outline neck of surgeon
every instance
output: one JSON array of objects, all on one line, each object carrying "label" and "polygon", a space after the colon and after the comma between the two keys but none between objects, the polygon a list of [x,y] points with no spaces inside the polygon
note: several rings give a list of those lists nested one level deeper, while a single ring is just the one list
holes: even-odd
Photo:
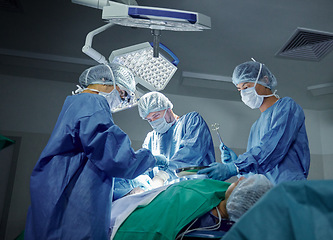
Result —
[{"label": "neck of surgeon", "polygon": [[[269,107],[273,106],[279,99],[277,96],[273,95],[274,96],[266,97],[265,97],[262,104],[259,108],[260,111],[262,112],[266,111]],[[273,94],[271,90],[268,88],[264,88],[267,89],[267,93],[261,95],[269,95]]]}]

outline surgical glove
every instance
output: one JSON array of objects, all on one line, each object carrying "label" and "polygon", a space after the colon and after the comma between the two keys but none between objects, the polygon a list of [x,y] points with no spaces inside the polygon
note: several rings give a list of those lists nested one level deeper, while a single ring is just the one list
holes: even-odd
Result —
[{"label": "surgical glove", "polygon": [[233,176],[237,175],[237,169],[234,163],[226,163],[228,164],[218,163],[216,162],[211,164],[210,163],[209,167],[198,171],[197,173],[200,174],[207,174],[209,178],[222,181],[226,180]]},{"label": "surgical glove", "polygon": [[126,196],[130,195],[137,194],[144,192],[144,190],[139,187],[135,187],[137,188],[131,189],[133,190],[124,196]]},{"label": "surgical glove", "polygon": [[150,190],[154,187],[150,186],[152,185],[152,180],[148,175],[144,174],[140,175],[134,179],[133,180],[133,186],[135,187],[139,187],[143,189],[144,190]]},{"label": "surgical glove", "polygon": [[168,168],[169,164],[169,160],[163,155],[154,155],[154,156],[156,160],[156,166],[158,166],[159,170],[166,170]]},{"label": "surgical glove", "polygon": [[221,143],[219,149],[220,147],[221,155],[221,159],[222,163],[230,163],[235,161],[238,157],[235,153],[234,151],[229,148],[223,143]]},{"label": "surgical glove", "polygon": [[170,177],[168,173],[164,171],[160,170],[154,177],[152,180],[152,185],[154,188],[159,187],[164,185],[169,178]]}]

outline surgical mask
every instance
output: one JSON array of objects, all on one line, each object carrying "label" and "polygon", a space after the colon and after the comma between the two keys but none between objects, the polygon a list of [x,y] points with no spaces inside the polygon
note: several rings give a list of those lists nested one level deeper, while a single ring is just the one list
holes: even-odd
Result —
[{"label": "surgical mask", "polygon": [[94,92],[96,92],[100,95],[104,97],[107,101],[109,105],[110,109],[112,113],[115,111],[112,111],[122,104],[123,100],[122,100],[118,91],[116,90],[118,89],[113,89],[110,93],[102,92],[98,90],[89,88],[86,88],[82,90],[86,90],[87,89]]},{"label": "surgical mask", "polygon": [[275,93],[277,92],[275,90],[274,93],[269,95],[258,95],[255,88],[257,84],[261,72],[262,66],[262,64],[260,64],[260,68],[254,86],[243,90],[241,90],[241,97],[243,102],[252,109],[254,109],[259,108],[262,104],[265,97],[275,96],[279,98]]},{"label": "surgical mask", "polygon": [[162,118],[149,122],[149,123],[154,130],[159,133],[162,134],[168,131],[172,125],[173,125],[176,120],[173,121],[169,123],[166,122],[165,117],[167,110],[167,108]]},{"label": "surgical mask", "polygon": [[105,97],[110,107],[111,112],[119,106],[122,102],[122,100],[119,93],[117,89],[113,89],[110,93],[100,92],[99,91],[99,95]]}]

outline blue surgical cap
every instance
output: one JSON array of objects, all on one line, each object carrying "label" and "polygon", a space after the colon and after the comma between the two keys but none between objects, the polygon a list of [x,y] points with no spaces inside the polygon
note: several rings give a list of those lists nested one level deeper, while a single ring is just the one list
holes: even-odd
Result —
[{"label": "blue surgical cap", "polygon": [[[257,78],[260,68],[260,63],[258,62],[251,61],[240,64],[234,70],[232,77],[232,81],[236,87],[238,83],[248,82],[255,82]],[[271,89],[277,86],[277,81],[275,77],[270,71],[263,63],[262,65],[262,69],[257,83],[262,85],[270,89]],[[263,77],[267,76],[267,79]]]},{"label": "blue surgical cap", "polygon": [[240,181],[236,187],[235,187],[227,201],[226,208],[230,220],[237,222],[242,215],[250,208],[269,190],[274,186],[264,175],[260,174],[255,174],[245,179]]},{"label": "blue surgical cap", "polygon": [[164,110],[169,108],[172,109],[173,105],[170,101],[166,96],[159,92],[149,92],[141,97],[139,100],[138,106],[139,114],[144,120],[149,113]]},{"label": "blue surgical cap", "polygon": [[131,92],[129,93],[134,93],[136,89],[135,85],[135,79],[133,73],[127,68],[121,65],[117,64],[111,64],[107,65],[101,64],[89,68],[84,71],[79,78],[79,84],[85,88],[91,84],[113,85],[113,80],[112,73],[115,80],[116,85],[125,90]]}]

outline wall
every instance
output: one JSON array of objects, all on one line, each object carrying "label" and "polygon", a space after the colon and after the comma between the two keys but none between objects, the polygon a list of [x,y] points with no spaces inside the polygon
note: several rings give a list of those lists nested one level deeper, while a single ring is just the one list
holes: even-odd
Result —
[{"label": "wall", "polygon": [[332,142],[333,134],[333,110],[329,111],[321,112],[320,124],[321,124],[320,130],[322,147],[323,163],[324,175],[324,179],[333,179],[333,146]]},{"label": "wall", "polygon": [[[21,138],[20,148],[11,203],[9,211],[6,239],[14,239],[24,227],[29,201],[29,180],[31,172],[52,131],[65,98],[71,91],[76,89],[75,84],[70,83],[18,78],[14,77],[0,76],[1,87],[0,92],[0,133],[7,136],[15,136]],[[238,102],[168,95],[174,106],[174,112],[179,115],[195,110],[203,116],[209,126],[215,122],[220,124],[220,133],[226,145],[234,149],[238,155],[245,150],[250,127],[259,115],[259,111],[249,109],[242,102]],[[331,145],[333,138],[333,126],[332,119],[333,111],[320,112],[309,110],[305,110],[307,128],[311,153],[311,163],[309,179],[332,179],[333,165],[332,159],[333,151]],[[146,133],[151,130],[150,125],[139,117],[136,108],[114,114],[114,121],[131,137],[133,149],[138,149],[141,145]],[[219,159],[218,140],[215,132],[212,132],[217,159]]]}]

